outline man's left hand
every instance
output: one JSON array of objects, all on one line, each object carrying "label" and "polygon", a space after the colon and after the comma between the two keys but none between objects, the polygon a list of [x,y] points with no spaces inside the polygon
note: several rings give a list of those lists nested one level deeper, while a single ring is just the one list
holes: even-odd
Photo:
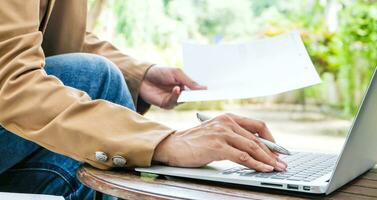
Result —
[{"label": "man's left hand", "polygon": [[177,68],[166,67],[152,66],[147,72],[141,84],[140,93],[141,98],[148,103],[158,106],[165,109],[170,109],[174,108],[177,104],[177,100],[182,91],[187,87],[192,90],[203,90],[207,88],[200,85],[187,76],[183,71]]}]

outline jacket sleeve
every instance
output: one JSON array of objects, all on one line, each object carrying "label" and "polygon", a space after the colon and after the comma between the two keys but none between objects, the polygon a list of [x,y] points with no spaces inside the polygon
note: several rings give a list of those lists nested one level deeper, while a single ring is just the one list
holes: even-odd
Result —
[{"label": "jacket sleeve", "polygon": [[130,91],[133,98],[134,103],[139,113],[143,114],[150,108],[150,104],[147,103],[140,98],[139,97],[140,86],[145,74],[148,70],[153,64],[146,62],[141,62],[129,56],[124,54],[113,45],[106,41],[101,40],[94,34],[90,32],[86,32],[83,48],[83,52],[97,54],[105,57],[112,61],[121,71],[126,81]]},{"label": "jacket sleeve", "polygon": [[[0,124],[8,130],[26,139],[33,141],[50,150],[73,158],[77,160],[86,162],[98,168],[107,169],[114,166],[110,158],[114,156],[122,156],[127,159],[127,167],[138,166],[146,166],[150,165],[156,145],[174,130],[149,120],[138,114],[124,107],[102,100],[91,100],[86,93],[63,85],[60,80],[52,76],[48,76],[43,69],[45,57],[41,47],[42,35],[38,30],[39,0],[2,0],[0,8]],[[109,159],[103,162],[97,161],[95,155],[96,150],[107,153]],[[140,76],[130,77],[139,80]],[[142,70],[134,73],[142,73]]]}]

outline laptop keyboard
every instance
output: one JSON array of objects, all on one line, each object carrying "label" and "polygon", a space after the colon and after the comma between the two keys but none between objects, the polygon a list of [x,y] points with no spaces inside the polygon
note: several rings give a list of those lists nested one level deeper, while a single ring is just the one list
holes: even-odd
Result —
[{"label": "laptop keyboard", "polygon": [[333,155],[314,153],[298,152],[288,156],[282,155],[279,157],[288,164],[288,169],[284,172],[272,172],[268,173],[256,172],[255,171],[245,167],[236,167],[228,169],[223,171],[222,174],[237,174],[241,176],[252,177],[266,178],[283,180],[302,181],[309,182],[321,177],[333,171],[337,160],[337,155]]}]

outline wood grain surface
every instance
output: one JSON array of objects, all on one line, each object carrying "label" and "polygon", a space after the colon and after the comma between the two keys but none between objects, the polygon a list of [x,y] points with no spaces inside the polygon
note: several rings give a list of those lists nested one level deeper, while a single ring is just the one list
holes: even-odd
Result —
[{"label": "wood grain surface", "polygon": [[277,199],[288,200],[311,199],[351,200],[366,200],[377,199],[377,168],[370,171],[341,188],[329,196],[319,196],[269,189],[211,182],[186,179],[168,179],[164,176],[154,177],[142,177],[137,173],[133,171],[104,171],[85,165],[78,170],[77,175],[80,180],[86,185],[100,192],[126,199],[150,200],[161,199],[190,199],[221,200],[225,199],[244,200],[266,200]]}]

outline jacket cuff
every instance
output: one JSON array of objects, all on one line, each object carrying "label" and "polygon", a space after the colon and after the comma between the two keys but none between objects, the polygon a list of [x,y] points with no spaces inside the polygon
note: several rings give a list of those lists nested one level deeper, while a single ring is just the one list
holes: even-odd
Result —
[{"label": "jacket cuff", "polygon": [[[105,162],[100,162],[96,156],[96,154],[92,154],[84,161],[97,168],[106,170],[114,168],[120,168],[147,167],[151,166],[154,153],[155,149],[159,143],[175,131],[170,129],[164,128],[156,129],[158,130],[153,130],[153,136],[149,133],[141,134],[136,134],[131,137],[128,137],[127,140],[131,140],[133,142],[117,142],[111,149],[117,149],[117,151],[103,151],[107,158]],[[125,166],[119,166],[113,161],[115,157],[122,158],[125,162]]]},{"label": "jacket cuff", "polygon": [[151,106],[152,105],[146,102],[140,97],[139,97],[137,101],[137,103],[136,108],[138,113],[142,115],[144,115],[150,108]]},{"label": "jacket cuff", "polygon": [[136,97],[136,99],[134,99],[134,101],[136,109],[137,112],[142,115],[144,114],[150,109],[151,105],[142,99],[139,94],[140,92],[141,83],[144,79],[146,75],[150,68],[154,66],[156,64],[146,63],[145,63],[148,67],[145,68],[142,75],[140,76],[141,78],[140,82],[137,84],[139,84],[137,90],[134,90],[138,92]]},{"label": "jacket cuff", "polygon": [[151,106],[151,105],[143,100],[139,97],[141,84],[147,72],[154,64],[146,62],[141,62],[135,61],[132,66],[124,65],[118,66],[121,71],[127,84],[128,88],[130,92],[137,112],[141,114],[143,114],[147,112]]}]

